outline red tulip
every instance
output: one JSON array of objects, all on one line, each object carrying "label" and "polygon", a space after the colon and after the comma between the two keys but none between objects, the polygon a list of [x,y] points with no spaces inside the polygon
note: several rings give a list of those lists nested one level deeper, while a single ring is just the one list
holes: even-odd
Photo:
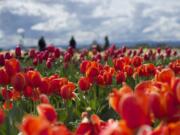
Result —
[{"label": "red tulip", "polygon": [[1,91],[2,91],[2,95],[5,100],[8,100],[12,98],[13,96],[13,95],[12,91],[5,89],[7,88],[2,88]]},{"label": "red tulip", "polygon": [[136,128],[146,123],[146,120],[147,118],[143,110],[143,105],[142,107],[138,100],[138,99],[135,95],[131,94],[128,94],[124,96],[123,97],[120,103],[119,104],[121,115],[122,117],[126,122],[128,126],[128,127],[132,128]]},{"label": "red tulip", "polygon": [[59,49],[57,48],[56,47],[54,54],[55,54],[55,58],[59,58],[61,53]]},{"label": "red tulip", "polygon": [[47,60],[46,63],[47,68],[50,69],[52,66],[52,62],[49,60]]},{"label": "red tulip", "polygon": [[117,70],[123,70],[124,66],[124,64],[123,59],[119,58],[121,59],[116,59],[114,63],[114,68]]},{"label": "red tulip", "polygon": [[129,65],[125,65],[124,68],[125,73],[126,72],[128,76],[132,76],[133,72],[133,68]]},{"label": "red tulip", "polygon": [[9,84],[9,82],[10,80],[8,75],[5,69],[4,68],[0,68],[0,85],[5,85]]},{"label": "red tulip", "polygon": [[42,94],[38,97],[40,98],[40,102],[44,104],[49,104],[50,102],[47,96],[48,95]]},{"label": "red tulip", "polygon": [[33,91],[32,87],[28,86],[25,88],[24,87],[23,93],[25,97],[32,97],[33,95]]},{"label": "red tulip", "polygon": [[85,73],[87,69],[90,64],[90,62],[86,60],[82,61],[82,63],[80,65],[80,69],[81,73]]},{"label": "red tulip", "polygon": [[16,58],[17,57],[21,57],[21,50],[20,46],[17,46],[15,49]]},{"label": "red tulip", "polygon": [[159,54],[161,53],[161,48],[157,48],[158,55]]},{"label": "red tulip", "polygon": [[40,92],[46,94],[50,94],[50,90],[49,79],[47,78],[43,78],[41,81],[40,85],[39,83],[39,88]]},{"label": "red tulip", "polygon": [[142,58],[138,56],[135,56],[134,58],[133,56],[132,63],[134,66],[134,67],[138,67],[138,66],[142,65]]},{"label": "red tulip", "polygon": [[67,52],[67,53],[64,54],[64,62],[69,62],[71,58],[71,54]]},{"label": "red tulip", "polygon": [[39,87],[41,83],[41,77],[39,72],[37,71],[28,71],[26,74],[27,83],[31,86],[34,87]]},{"label": "red tulip", "polygon": [[37,108],[38,114],[46,119],[51,123],[52,123],[56,122],[57,118],[57,114],[54,108],[54,107],[49,104],[41,104],[37,106]]},{"label": "red tulip", "polygon": [[125,72],[119,71],[116,76],[116,80],[117,84],[122,84],[120,83],[125,82],[126,78],[124,73]]},{"label": "red tulip", "polygon": [[38,60],[39,59],[35,58],[33,60],[33,65],[36,65],[34,66],[38,65]]},{"label": "red tulip", "polygon": [[78,82],[78,86],[80,87],[80,90],[85,91],[86,91],[90,88],[90,84],[89,79],[85,77],[81,77]]},{"label": "red tulip", "polygon": [[26,85],[26,81],[25,77],[23,73],[17,73],[12,77],[11,82],[11,83],[14,89],[18,91],[22,91],[25,87]]},{"label": "red tulip", "polygon": [[11,59],[12,57],[13,56],[9,53],[11,52],[6,52],[5,55],[5,59]]},{"label": "red tulip", "polygon": [[31,49],[29,52],[29,56],[32,58],[34,58],[36,54],[36,53],[35,49]]},{"label": "red tulip", "polygon": [[160,94],[156,92],[152,92],[150,95],[150,106],[155,117],[156,118],[163,118],[165,115],[165,111],[163,107],[161,98]]}]

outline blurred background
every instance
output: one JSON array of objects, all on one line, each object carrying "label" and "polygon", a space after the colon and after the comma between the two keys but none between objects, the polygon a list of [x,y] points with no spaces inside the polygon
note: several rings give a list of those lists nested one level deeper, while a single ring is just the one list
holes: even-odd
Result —
[{"label": "blurred background", "polygon": [[167,45],[176,47],[180,47],[180,0],[0,0],[0,48],[5,49],[13,48],[17,45],[20,44],[26,47],[32,47],[37,46],[39,37],[43,36],[48,44],[53,44],[59,47],[66,47],[69,43],[70,39],[73,35],[79,48],[88,46],[92,43],[104,44],[105,35],[107,36],[110,43],[114,43],[120,46],[124,44],[131,47],[137,45],[162,46]]}]

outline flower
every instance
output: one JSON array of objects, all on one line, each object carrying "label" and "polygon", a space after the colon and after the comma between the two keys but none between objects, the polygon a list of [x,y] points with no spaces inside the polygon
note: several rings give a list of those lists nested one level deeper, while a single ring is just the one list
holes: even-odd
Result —
[{"label": "flower", "polygon": [[26,84],[26,80],[24,74],[20,72],[18,73],[17,73],[12,77],[11,82],[11,83],[15,90],[20,91],[21,91],[25,88]]},{"label": "flower", "polygon": [[75,85],[74,84],[69,82],[69,83],[62,86],[60,90],[60,94],[63,99],[70,99],[74,97],[76,95],[73,93],[75,89]]},{"label": "flower", "polygon": [[135,67],[137,67],[141,65],[142,63],[142,58],[138,56],[136,56],[132,58],[132,65]]},{"label": "flower", "polygon": [[117,84],[122,84],[120,83],[125,82],[126,78],[124,72],[120,71],[118,71],[116,76],[116,80]]},{"label": "flower", "polygon": [[51,123],[52,123],[56,122],[57,118],[57,114],[53,106],[49,104],[45,104],[41,103],[41,104],[37,106],[37,108],[38,114],[46,119]]},{"label": "flower", "polygon": [[20,71],[20,64],[18,60],[14,58],[7,60],[5,60],[5,67],[6,71],[10,77],[11,77],[16,74],[16,73]]},{"label": "flower", "polygon": [[9,76],[4,67],[3,67],[1,68],[0,69],[0,83],[1,85],[5,85],[9,84],[10,81]]},{"label": "flower", "polygon": [[15,49],[16,58],[17,57],[21,57],[21,50],[20,46],[17,46]]},{"label": "flower", "polygon": [[90,87],[90,82],[88,78],[86,77],[81,77],[78,82],[78,87],[79,85],[80,90],[85,91],[87,91]]}]

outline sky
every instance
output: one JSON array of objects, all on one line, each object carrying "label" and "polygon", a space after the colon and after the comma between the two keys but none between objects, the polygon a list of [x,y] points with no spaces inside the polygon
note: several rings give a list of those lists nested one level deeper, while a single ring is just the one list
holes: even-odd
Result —
[{"label": "sky", "polygon": [[57,45],[64,44],[68,44],[69,39],[73,34],[78,44],[88,44],[95,40],[102,42],[105,35],[108,35],[111,42],[132,41],[139,41],[150,40],[157,41],[176,40],[180,40],[180,0],[0,0],[0,47],[15,46],[24,34],[24,42],[25,46],[29,46],[36,45],[39,37],[44,36],[47,42]]}]

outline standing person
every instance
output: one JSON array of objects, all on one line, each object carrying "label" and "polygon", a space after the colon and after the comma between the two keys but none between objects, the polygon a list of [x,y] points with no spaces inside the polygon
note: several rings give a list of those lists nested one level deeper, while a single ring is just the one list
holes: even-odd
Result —
[{"label": "standing person", "polygon": [[76,42],[74,38],[74,36],[72,36],[69,42],[69,46],[74,49],[76,49]]},{"label": "standing person", "polygon": [[105,36],[104,40],[105,40],[104,49],[105,51],[108,47],[109,48],[110,45],[108,36]]},{"label": "standing person", "polygon": [[38,43],[39,51],[42,51],[46,49],[46,43],[44,37],[43,36],[39,39]]}]

